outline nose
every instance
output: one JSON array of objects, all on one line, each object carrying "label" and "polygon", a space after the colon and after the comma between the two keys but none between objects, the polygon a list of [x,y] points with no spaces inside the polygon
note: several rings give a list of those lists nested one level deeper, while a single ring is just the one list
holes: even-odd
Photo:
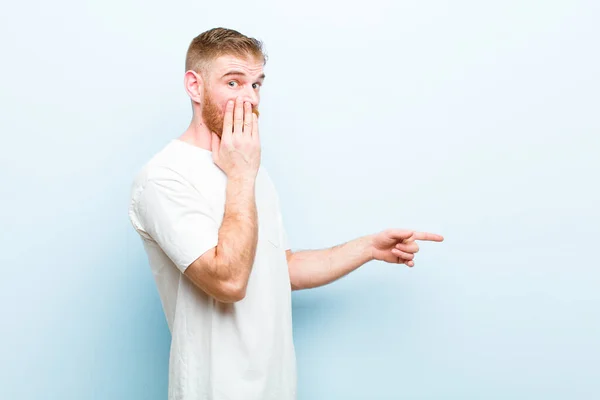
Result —
[{"label": "nose", "polygon": [[246,101],[251,103],[253,108],[257,108],[259,104],[259,98],[258,94],[254,88],[250,87],[250,88],[245,90],[243,95],[242,96],[243,101],[246,102]]}]

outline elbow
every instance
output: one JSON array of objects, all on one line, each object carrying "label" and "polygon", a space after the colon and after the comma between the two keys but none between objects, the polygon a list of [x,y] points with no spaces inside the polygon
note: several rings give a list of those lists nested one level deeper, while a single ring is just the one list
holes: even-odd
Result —
[{"label": "elbow", "polygon": [[228,265],[214,262],[214,255],[205,256],[198,259],[187,268],[184,273],[186,277],[190,279],[192,283],[211,297],[220,302],[227,303],[234,303],[242,300],[246,297],[246,292],[249,276],[242,273],[230,273],[231,269]]},{"label": "elbow", "polygon": [[215,297],[220,301],[226,303],[235,303],[240,301],[244,299],[246,295],[247,281],[237,280],[230,280],[222,283],[219,291],[219,295]]}]

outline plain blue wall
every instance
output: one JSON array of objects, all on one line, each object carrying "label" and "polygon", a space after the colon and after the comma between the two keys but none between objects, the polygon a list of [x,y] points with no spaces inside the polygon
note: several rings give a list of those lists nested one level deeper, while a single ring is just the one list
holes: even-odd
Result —
[{"label": "plain blue wall", "polygon": [[294,329],[299,367],[299,400],[340,399],[600,399],[600,261],[600,192],[598,185],[600,144],[599,7],[595,1],[399,2],[371,1],[361,5],[318,1],[289,4],[274,2],[84,2],[58,1],[7,4],[1,15],[0,132],[1,263],[0,399],[21,399],[166,399],[169,334],[143,249],[125,214],[131,179],[144,162],[188,125],[191,110],[182,85],[184,53],[192,37],[213,26],[228,26],[263,39],[270,57],[263,97],[261,126],[265,162],[278,186],[291,243],[295,249],[321,248],[393,226],[439,232],[447,238],[444,243],[423,244],[414,269],[374,262],[330,286],[294,294]]}]

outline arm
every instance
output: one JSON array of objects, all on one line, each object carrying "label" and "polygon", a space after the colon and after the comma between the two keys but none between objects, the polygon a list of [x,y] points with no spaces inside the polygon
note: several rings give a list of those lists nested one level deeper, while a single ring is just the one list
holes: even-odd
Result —
[{"label": "arm", "polygon": [[296,290],[312,288],[328,284],[344,276],[370,261],[377,260],[393,263],[405,264],[410,267],[414,266],[414,254],[420,249],[415,240],[424,240],[442,242],[444,237],[431,233],[415,232],[407,230],[388,229],[377,234],[362,237],[328,249],[320,250],[312,250],[295,252],[287,251],[288,267],[292,289]]},{"label": "arm", "polygon": [[291,282],[292,290],[308,289],[328,284],[348,274],[369,261],[374,260],[370,249],[370,236],[365,236],[331,248],[318,250],[308,250],[295,252],[287,251],[288,266]]},{"label": "arm", "polygon": [[251,178],[227,180],[226,199],[224,218],[218,234],[218,244],[194,261],[183,273],[197,286],[218,300],[224,302],[235,302],[244,298],[248,281],[254,260],[256,250],[258,233],[257,222],[257,213],[255,199],[255,180]]},{"label": "arm", "polygon": [[222,136],[212,133],[212,153],[214,162],[227,175],[226,200],[224,216],[218,234],[218,243],[216,247],[206,252],[192,263],[185,272],[192,282],[210,295],[223,302],[235,302],[244,298],[256,251],[258,231],[255,195],[255,182],[260,164],[260,144],[257,117],[252,112],[252,105],[239,98],[234,102],[230,100],[226,107]]}]

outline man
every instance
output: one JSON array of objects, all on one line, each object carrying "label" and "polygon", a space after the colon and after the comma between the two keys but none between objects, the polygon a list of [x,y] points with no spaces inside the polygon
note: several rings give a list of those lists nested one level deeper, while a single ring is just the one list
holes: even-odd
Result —
[{"label": "man", "polygon": [[142,239],[157,286],[172,337],[169,371],[169,400],[290,400],[296,398],[295,353],[292,338],[291,291],[325,285],[347,274],[372,259],[414,266],[413,258],[419,247],[415,240],[443,241],[440,235],[394,229],[362,237],[329,249],[291,252],[282,221],[278,195],[267,172],[260,162],[261,154],[258,115],[261,87],[265,78],[263,70],[266,61],[261,42],[232,30],[218,28],[202,33],[192,41],[187,52],[184,85],[193,107],[193,117],[189,128],[178,138],[173,140],[149,161],[135,179],[132,187],[129,218]]}]

